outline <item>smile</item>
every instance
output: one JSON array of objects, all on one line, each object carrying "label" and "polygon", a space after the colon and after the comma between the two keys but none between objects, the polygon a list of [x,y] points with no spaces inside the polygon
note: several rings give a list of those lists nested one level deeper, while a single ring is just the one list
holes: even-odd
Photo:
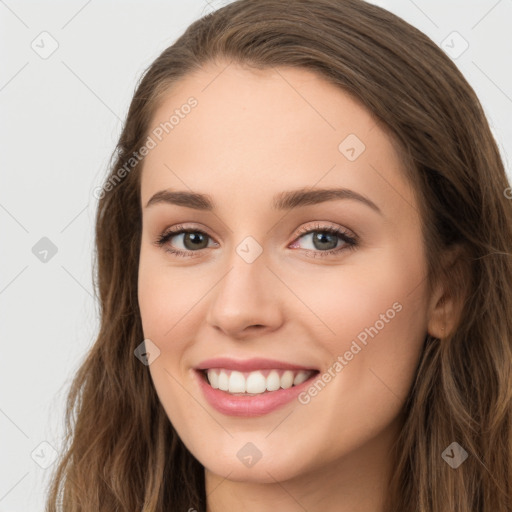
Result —
[{"label": "smile", "polygon": [[204,362],[195,369],[195,374],[200,388],[204,397],[210,406],[225,415],[250,417],[263,415],[271,412],[293,401],[311,382],[319,374],[319,370],[268,359],[254,359],[243,361],[238,361],[227,358],[216,358]]},{"label": "smile", "polygon": [[304,370],[265,369],[249,372],[243,372],[220,368],[206,370],[205,373],[208,381],[212,388],[227,392],[231,394],[249,394],[253,395],[276,391],[280,389],[287,389],[302,383],[309,379],[315,372],[315,370],[304,371]]}]

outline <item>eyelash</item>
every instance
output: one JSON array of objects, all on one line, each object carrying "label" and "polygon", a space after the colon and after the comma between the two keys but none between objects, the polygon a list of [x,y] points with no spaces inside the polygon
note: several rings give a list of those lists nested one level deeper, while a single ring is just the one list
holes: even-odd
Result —
[{"label": "eyelash", "polygon": [[[326,257],[330,255],[337,254],[345,250],[353,250],[358,246],[359,242],[358,238],[351,236],[343,230],[337,227],[326,225],[327,226],[317,225],[313,228],[301,228],[297,236],[294,241],[307,234],[318,232],[333,234],[339,237],[346,245],[338,248],[325,251],[305,249],[308,253],[312,252],[316,255],[312,258],[321,257]],[[180,225],[165,231],[158,237],[155,243],[158,247],[162,247],[172,238],[177,235],[185,233],[199,233],[209,238],[211,238],[208,234],[203,231],[198,229],[184,228]],[[193,251],[186,251],[165,247],[165,251],[179,257],[193,257],[198,256],[201,250]]]}]

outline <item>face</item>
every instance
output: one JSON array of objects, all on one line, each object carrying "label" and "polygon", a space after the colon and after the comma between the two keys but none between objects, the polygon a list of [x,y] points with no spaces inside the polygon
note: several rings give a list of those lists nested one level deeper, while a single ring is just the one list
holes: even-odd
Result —
[{"label": "face", "polygon": [[384,450],[397,431],[398,415],[412,384],[427,328],[426,265],[416,198],[406,179],[393,142],[374,117],[356,100],[308,70],[288,68],[256,71],[225,63],[208,66],[187,77],[169,91],[154,116],[141,179],[143,221],[138,290],[144,335],[160,352],[148,367],[161,403],[184,443],[209,472],[239,481],[269,482],[292,479],[324,467],[339,465],[367,449]]}]

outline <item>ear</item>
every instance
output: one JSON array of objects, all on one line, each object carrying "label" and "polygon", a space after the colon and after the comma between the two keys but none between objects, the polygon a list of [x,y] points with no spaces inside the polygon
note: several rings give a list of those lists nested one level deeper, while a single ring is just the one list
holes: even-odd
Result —
[{"label": "ear", "polygon": [[[463,252],[462,246],[458,245],[447,249],[443,255],[443,267],[444,271],[434,287],[429,303],[427,331],[433,337],[440,339],[448,337],[454,330],[459,320],[462,308],[461,298],[463,297],[462,289],[464,282],[464,267],[462,258]],[[457,293],[453,292],[457,289]]]}]

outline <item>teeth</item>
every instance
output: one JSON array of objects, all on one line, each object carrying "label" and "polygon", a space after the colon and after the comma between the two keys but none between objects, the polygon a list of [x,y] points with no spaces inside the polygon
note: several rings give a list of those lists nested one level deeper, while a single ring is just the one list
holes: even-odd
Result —
[{"label": "teeth", "polygon": [[246,393],[246,380],[243,375],[243,374],[237,371],[232,371],[229,380],[229,387],[228,391],[231,393]]},{"label": "teeth", "polygon": [[243,372],[220,369],[208,369],[206,373],[210,384],[215,389],[219,389],[234,394],[246,393],[249,394],[260,394],[269,391],[275,391],[279,389],[286,389],[300,384],[307,380],[315,371],[267,370],[248,372]]},{"label": "teeth", "polygon": [[279,373],[275,370],[272,370],[267,377],[267,384],[266,389],[269,391],[274,391],[280,389],[281,385]]},{"label": "teeth", "polygon": [[228,374],[224,372],[220,372],[218,379],[218,389],[222,390],[223,391],[228,391],[229,387],[229,379]]},{"label": "teeth", "polygon": [[286,370],[281,378],[281,386],[283,389],[287,389],[293,386],[294,376],[293,372],[288,370],[287,371]]},{"label": "teeth", "polygon": [[211,386],[215,389],[218,389],[219,387],[219,374],[216,372],[212,372],[208,374],[209,381]]},{"label": "teeth", "polygon": [[256,394],[265,392],[267,387],[267,383],[266,379],[261,372],[251,372],[246,381],[246,393],[252,393]]},{"label": "teeth", "polygon": [[293,385],[298,385],[305,381],[309,377],[308,372],[300,371],[302,372],[298,372],[293,381]]}]

